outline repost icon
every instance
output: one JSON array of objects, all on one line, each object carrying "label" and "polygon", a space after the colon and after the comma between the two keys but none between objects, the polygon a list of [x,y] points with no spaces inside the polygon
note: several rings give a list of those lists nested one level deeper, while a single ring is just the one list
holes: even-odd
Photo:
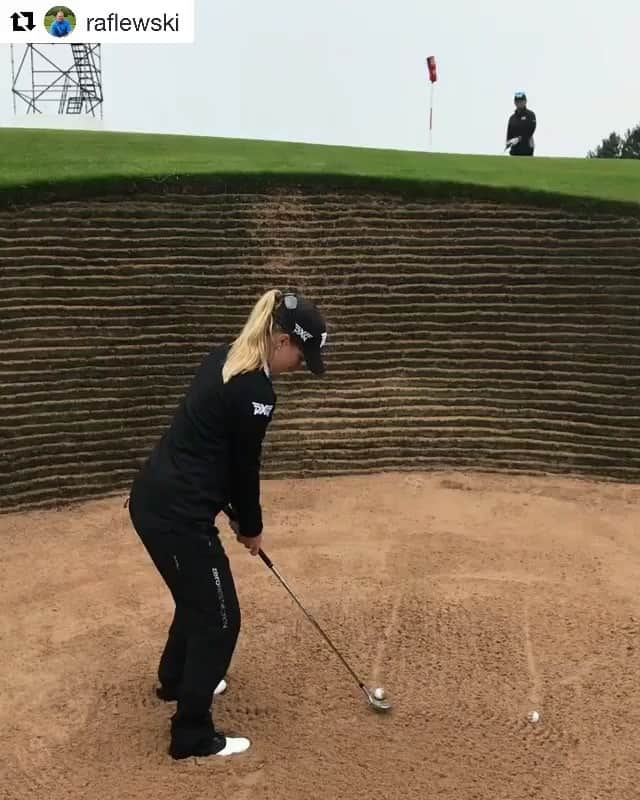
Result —
[{"label": "repost icon", "polygon": [[18,32],[33,31],[36,26],[34,22],[34,13],[29,11],[24,12],[14,12],[11,17],[13,24],[13,32]]}]

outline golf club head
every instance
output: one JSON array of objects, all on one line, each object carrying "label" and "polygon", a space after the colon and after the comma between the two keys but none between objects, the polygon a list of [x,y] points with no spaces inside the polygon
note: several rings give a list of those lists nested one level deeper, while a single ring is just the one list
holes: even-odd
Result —
[{"label": "golf club head", "polygon": [[363,688],[370,705],[375,711],[383,713],[389,711],[392,707],[390,702],[387,698],[379,699],[375,696],[372,690],[365,686]]}]

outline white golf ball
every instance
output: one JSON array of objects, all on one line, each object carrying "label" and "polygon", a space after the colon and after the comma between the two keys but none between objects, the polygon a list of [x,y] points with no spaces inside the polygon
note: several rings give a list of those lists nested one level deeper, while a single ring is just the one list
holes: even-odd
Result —
[{"label": "white golf ball", "polygon": [[533,723],[539,722],[540,718],[540,714],[538,711],[534,710],[530,712],[529,711],[528,717],[529,721]]},{"label": "white golf ball", "polygon": [[383,688],[379,687],[374,690],[374,697],[379,700],[383,700],[385,697],[385,692]]}]

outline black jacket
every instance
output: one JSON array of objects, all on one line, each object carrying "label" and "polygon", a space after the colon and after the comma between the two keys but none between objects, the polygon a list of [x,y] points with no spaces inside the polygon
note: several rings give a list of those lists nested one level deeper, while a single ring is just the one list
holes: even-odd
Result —
[{"label": "black jacket", "polygon": [[136,480],[148,509],[169,521],[178,529],[211,528],[215,517],[228,502],[234,506],[241,535],[256,536],[263,531],[260,501],[260,466],[262,443],[276,404],[276,396],[270,379],[262,369],[235,376],[225,385],[222,381],[222,369],[228,350],[227,346],[214,348],[199,366],[187,393],[177,409],[170,425],[154,448]]},{"label": "black jacket", "polygon": [[520,137],[520,142],[510,148],[511,155],[533,155],[534,147],[532,138],[536,128],[537,123],[535,113],[526,107],[522,109],[516,109],[509,119],[507,133],[507,141],[516,137]]}]

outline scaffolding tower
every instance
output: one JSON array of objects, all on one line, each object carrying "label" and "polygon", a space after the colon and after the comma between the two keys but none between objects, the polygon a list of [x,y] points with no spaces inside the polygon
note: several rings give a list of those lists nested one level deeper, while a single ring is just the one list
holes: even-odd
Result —
[{"label": "scaffolding tower", "polygon": [[[11,45],[12,87],[14,113],[18,114],[18,104],[26,104],[26,114],[43,114],[48,104],[57,104],[57,114],[76,115],[85,114],[94,116],[98,113],[103,119],[103,101],[101,55],[100,45],[83,43],[73,44],[54,43],[44,44]],[[20,48],[24,48],[24,52],[15,54]]]}]

